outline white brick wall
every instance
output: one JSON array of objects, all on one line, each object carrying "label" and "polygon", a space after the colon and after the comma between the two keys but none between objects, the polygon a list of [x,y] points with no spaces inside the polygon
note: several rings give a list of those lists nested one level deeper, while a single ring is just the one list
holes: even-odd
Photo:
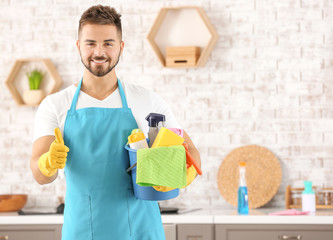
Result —
[{"label": "white brick wall", "polygon": [[[286,1],[264,0],[209,0],[181,1],[128,0],[124,1],[111,1],[122,14],[125,45],[124,54],[118,66],[118,74],[123,79],[144,86],[157,92],[168,102],[179,120],[190,135],[201,153],[204,174],[178,197],[162,204],[199,207],[231,207],[219,194],[216,182],[218,168],[225,156],[235,148],[249,144],[259,144],[272,150],[280,161],[283,171],[283,181],[277,194],[267,206],[284,206],[284,193],[286,185],[301,186],[303,180],[311,180],[318,186],[333,186],[333,93],[332,89],[333,61],[333,33],[332,28],[333,2],[324,0],[300,0]],[[110,1],[78,0],[74,1],[54,0],[0,0],[0,7],[0,153],[0,194],[11,193],[29,193],[28,208],[57,206],[57,197],[65,194],[65,184],[61,179],[47,186],[39,186],[33,179],[29,166],[35,107],[17,107],[5,85],[5,80],[16,58],[42,57],[51,59],[65,82],[63,88],[80,78],[83,69],[75,47],[76,33],[79,17],[86,8],[97,3],[110,4]],[[197,69],[163,69],[146,39],[152,23],[161,7],[194,5],[203,7],[220,36],[217,44],[205,67]]]}]

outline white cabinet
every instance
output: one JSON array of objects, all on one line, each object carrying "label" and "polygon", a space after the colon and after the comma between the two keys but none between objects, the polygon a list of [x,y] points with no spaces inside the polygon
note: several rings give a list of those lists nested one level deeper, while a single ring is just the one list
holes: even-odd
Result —
[{"label": "white cabinet", "polygon": [[61,225],[40,225],[32,224],[30,225],[0,225],[0,240],[47,240],[61,240]]},{"label": "white cabinet", "polygon": [[214,240],[214,225],[212,224],[181,224],[177,225],[177,240]]},{"label": "white cabinet", "polygon": [[215,240],[236,240],[245,239],[266,240],[271,239],[278,240],[288,239],[315,240],[333,240],[333,225],[306,224],[216,224],[215,227]]},{"label": "white cabinet", "polygon": [[166,240],[175,240],[177,239],[176,230],[176,224],[163,224],[164,229],[165,233]]}]

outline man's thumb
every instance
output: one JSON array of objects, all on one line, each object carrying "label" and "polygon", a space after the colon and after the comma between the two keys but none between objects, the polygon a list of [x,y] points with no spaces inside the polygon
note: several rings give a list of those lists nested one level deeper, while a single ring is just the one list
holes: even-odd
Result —
[{"label": "man's thumb", "polygon": [[56,140],[55,140],[57,143],[64,144],[64,142],[61,132],[59,128],[55,128],[55,134]]}]

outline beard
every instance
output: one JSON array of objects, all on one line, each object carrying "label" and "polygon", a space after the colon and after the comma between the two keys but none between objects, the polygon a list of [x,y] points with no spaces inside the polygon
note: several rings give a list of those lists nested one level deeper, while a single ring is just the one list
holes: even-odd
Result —
[{"label": "beard", "polygon": [[103,66],[96,66],[96,67],[94,70],[91,65],[91,60],[94,58],[90,57],[88,58],[88,62],[86,63],[83,61],[82,56],[80,53],[81,59],[81,61],[88,71],[93,74],[93,75],[98,77],[102,77],[106,75],[114,69],[118,63],[120,58],[121,52],[121,50],[118,55],[117,60],[112,62],[110,58],[100,57],[95,57],[94,59],[99,61],[106,60],[108,61],[106,62],[110,64],[108,66],[104,71],[103,67],[104,68]]}]

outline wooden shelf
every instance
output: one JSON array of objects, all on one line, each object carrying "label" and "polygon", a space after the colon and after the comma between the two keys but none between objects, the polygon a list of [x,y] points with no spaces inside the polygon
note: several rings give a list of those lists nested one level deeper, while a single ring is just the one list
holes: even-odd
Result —
[{"label": "wooden shelf", "polygon": [[[286,209],[298,208],[302,208],[302,205],[300,204],[293,204],[292,196],[293,192],[299,191],[300,192],[304,190],[304,188],[291,188],[291,186],[289,184],[286,188],[285,197],[285,203]],[[316,209],[333,209],[333,205],[328,205],[316,204]],[[326,191],[328,190],[333,192],[333,188],[322,188],[321,191]],[[316,192],[316,203],[318,203],[319,199],[319,194],[320,193]],[[315,186],[312,188],[315,190],[318,188]],[[332,196],[331,202],[333,202],[333,193]]]},{"label": "wooden shelf", "polygon": [[[147,37],[150,44],[159,60],[164,67],[202,67],[206,64],[207,60],[213,49],[218,39],[218,35],[217,33],[203,9],[199,7],[193,7],[189,6],[187,7],[169,7],[161,9]],[[190,47],[188,46],[200,47],[200,55],[195,64],[191,63],[187,64],[182,63],[178,65],[174,64],[166,66],[166,48],[171,47]]]},{"label": "wooden shelf", "polygon": [[6,84],[13,98],[18,105],[25,105],[22,97],[23,91],[29,89],[29,85],[28,80],[25,74],[24,67],[28,68],[30,64],[30,68],[38,66],[39,69],[46,72],[46,74],[41,84],[41,88],[45,93],[47,95],[57,92],[60,88],[62,86],[63,82],[55,67],[50,59],[36,58],[31,59],[20,59],[16,60],[6,80]]}]

